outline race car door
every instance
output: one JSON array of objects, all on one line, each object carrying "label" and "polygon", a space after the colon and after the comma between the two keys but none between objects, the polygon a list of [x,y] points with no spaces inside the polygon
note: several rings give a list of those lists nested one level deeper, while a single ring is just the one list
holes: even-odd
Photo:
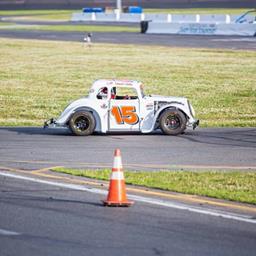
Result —
[{"label": "race car door", "polygon": [[114,87],[114,96],[113,93],[110,100],[109,119],[109,131],[139,131],[140,127],[139,116],[140,107],[139,109],[139,99],[135,89],[130,87]]}]

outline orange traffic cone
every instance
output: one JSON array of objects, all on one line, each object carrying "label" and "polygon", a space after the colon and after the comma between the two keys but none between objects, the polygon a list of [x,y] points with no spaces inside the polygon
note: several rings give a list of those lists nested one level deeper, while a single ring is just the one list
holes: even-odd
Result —
[{"label": "orange traffic cone", "polygon": [[127,200],[126,193],[125,183],[124,179],[123,170],[122,164],[121,153],[120,149],[116,149],[114,155],[114,160],[110,182],[108,195],[106,200],[103,201],[104,206],[125,206],[127,207],[133,204],[134,202]]}]

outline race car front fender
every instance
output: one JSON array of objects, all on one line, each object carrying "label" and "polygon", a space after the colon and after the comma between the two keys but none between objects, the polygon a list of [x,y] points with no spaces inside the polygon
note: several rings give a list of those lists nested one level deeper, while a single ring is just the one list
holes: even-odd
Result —
[{"label": "race car front fender", "polygon": [[45,122],[44,125],[45,129],[47,127],[51,128],[62,127],[67,127],[68,125],[68,123],[71,117],[75,112],[82,111],[88,111],[92,113],[95,119],[96,123],[95,131],[101,131],[101,120],[98,114],[94,109],[87,107],[69,108],[67,107],[57,119],[52,118]]}]

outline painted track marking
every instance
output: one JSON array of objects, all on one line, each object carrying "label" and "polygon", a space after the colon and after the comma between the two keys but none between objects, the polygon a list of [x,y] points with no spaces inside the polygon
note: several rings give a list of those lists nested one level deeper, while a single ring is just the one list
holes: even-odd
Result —
[{"label": "painted track marking", "polygon": [[[182,194],[173,194],[161,192],[150,190],[141,189],[139,188],[127,187],[126,190],[131,192],[148,195],[149,196],[156,196],[163,197],[169,199],[180,200],[193,203],[204,204],[215,206],[223,207],[231,209],[235,209],[252,212],[256,213],[256,208],[250,207],[245,205],[241,205],[230,202],[222,202],[211,199],[197,197],[196,195]],[[108,181],[88,181],[80,180],[73,178],[58,176],[51,174],[44,173],[42,172],[47,171],[59,166],[55,166],[46,168],[36,170],[29,172],[36,176],[57,180],[61,180],[82,185],[90,185],[99,187],[103,187],[108,185]],[[19,173],[24,173],[28,174],[28,172],[23,170],[1,167],[0,165],[0,169],[4,170],[15,171]]]},{"label": "painted track marking", "polygon": [[[158,196],[163,197],[169,199],[181,200],[189,202],[203,204],[207,204],[215,206],[225,207],[230,208],[234,208],[242,210],[249,211],[248,210],[256,213],[256,208],[248,207],[243,205],[239,205],[230,203],[220,202],[209,200],[206,198],[202,199],[197,197],[196,195],[178,194],[172,194],[160,192],[149,190],[145,190],[131,187],[127,187],[126,190],[131,192],[148,195],[149,196]],[[63,180],[74,183],[86,185],[91,185],[101,187],[108,184],[108,182],[106,181],[95,182],[91,181],[87,181],[77,180],[73,178],[63,177],[53,175],[49,174],[39,173],[38,172],[33,174],[44,177],[49,178]]]},{"label": "painted track marking", "polygon": [[[214,211],[206,210],[194,207],[192,207],[180,204],[152,198],[148,198],[140,196],[130,195],[129,196],[130,198],[137,201],[154,205],[164,206],[169,208],[173,208],[182,210],[186,210],[191,212],[203,214],[228,219],[245,222],[256,224],[256,219],[250,218],[250,216],[241,215],[233,214],[226,212]],[[87,188],[81,185],[68,184],[57,182],[43,180],[36,178],[28,177],[15,174],[7,173],[0,173],[1,176],[35,182],[43,184],[55,186],[60,187],[67,188],[75,190],[84,191],[96,194],[105,195],[107,195],[107,191],[100,189],[91,188]]]},{"label": "painted track marking", "polygon": [[[214,169],[219,170],[217,169],[232,170],[256,170],[256,165],[245,166],[233,165],[182,165],[160,164],[146,164],[140,163],[142,164],[129,163],[131,164],[124,164],[126,168],[141,168],[158,169],[156,170],[165,169],[174,169],[172,170],[181,169],[191,169],[210,170]],[[60,162],[56,161],[52,161],[24,160],[19,160],[3,159],[5,160],[0,160],[0,162],[5,163],[13,163],[20,164],[18,163],[33,164],[47,164],[51,165],[56,164],[72,165],[74,163],[71,161],[64,161]],[[99,168],[112,168],[112,162],[107,164],[101,163],[78,162],[77,162],[76,161],[75,166],[85,167],[84,168],[88,167]]]},{"label": "painted track marking", "polygon": [[22,234],[13,231],[2,229],[0,229],[0,235],[9,236],[15,236],[20,235]]}]

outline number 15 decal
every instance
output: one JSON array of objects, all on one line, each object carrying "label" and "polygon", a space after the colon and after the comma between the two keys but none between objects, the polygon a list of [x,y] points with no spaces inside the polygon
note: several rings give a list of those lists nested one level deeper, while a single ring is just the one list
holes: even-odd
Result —
[{"label": "number 15 decal", "polygon": [[136,113],[136,107],[134,106],[123,106],[119,107],[117,106],[113,106],[112,111],[111,109],[111,114],[115,117],[116,121],[118,124],[122,124],[126,123],[132,125],[134,125],[138,123],[139,119],[138,115]]}]

